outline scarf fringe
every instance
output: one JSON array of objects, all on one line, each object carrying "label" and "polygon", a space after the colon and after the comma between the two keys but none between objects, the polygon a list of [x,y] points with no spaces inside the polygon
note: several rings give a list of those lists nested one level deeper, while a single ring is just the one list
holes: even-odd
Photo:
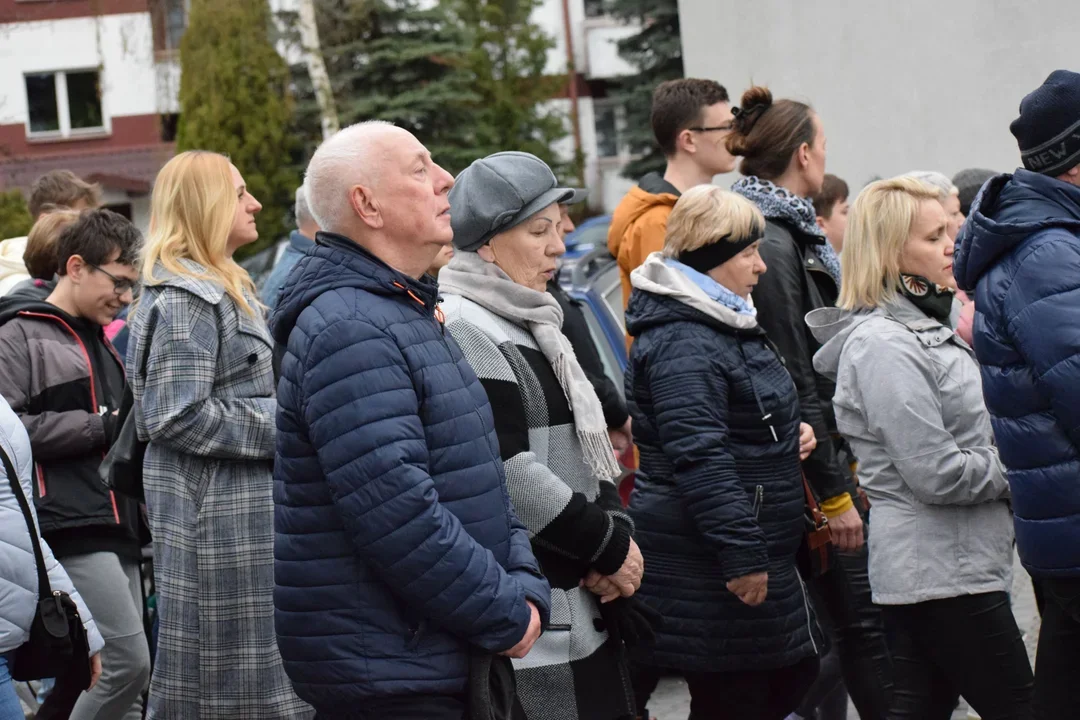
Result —
[{"label": "scarf fringe", "polygon": [[[610,480],[620,475],[622,470],[615,457],[615,453],[609,436],[605,430],[601,432],[590,429],[583,429],[580,423],[575,423],[575,430],[582,448],[584,459],[596,479],[601,481]],[[586,409],[574,407],[574,401],[569,391],[574,373],[571,363],[578,364],[569,341],[564,341],[558,362],[554,363],[554,372],[575,417]]]}]

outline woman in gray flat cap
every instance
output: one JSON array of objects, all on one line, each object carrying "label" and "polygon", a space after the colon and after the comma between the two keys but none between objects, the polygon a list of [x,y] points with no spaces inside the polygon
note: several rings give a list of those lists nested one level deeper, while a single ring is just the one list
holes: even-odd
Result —
[{"label": "woman in gray flat cap", "polygon": [[633,524],[622,509],[614,481],[619,473],[600,402],[561,330],[563,314],[556,300],[545,289],[565,248],[559,233],[560,205],[577,197],[573,189],[559,187],[552,170],[536,156],[520,152],[501,152],[477,161],[460,174],[449,196],[456,254],[439,278],[447,326],[489,395],[511,500],[532,538],[533,549],[552,588],[551,622],[526,659],[513,661],[519,698],[529,720],[563,719],[618,720],[635,716],[623,644],[649,640],[653,616],[631,597],[639,586],[644,563],[633,537]]}]

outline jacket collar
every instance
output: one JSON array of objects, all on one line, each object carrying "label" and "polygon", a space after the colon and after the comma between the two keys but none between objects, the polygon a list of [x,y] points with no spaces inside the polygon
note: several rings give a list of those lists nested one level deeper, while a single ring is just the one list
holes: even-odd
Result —
[{"label": "jacket collar", "polygon": [[334,233],[319,231],[314,242],[319,246],[348,254],[354,262],[359,260],[362,265],[368,266],[367,274],[386,287],[390,294],[405,294],[411,291],[421,299],[425,307],[433,308],[438,300],[438,285],[426,275],[419,279],[413,278],[395,269],[348,237]]},{"label": "jacket collar", "polygon": [[883,314],[902,324],[915,334],[921,343],[927,347],[937,347],[949,341],[954,339],[963,347],[968,347],[956,334],[953,329],[928,316],[916,307],[909,299],[897,294],[894,298],[881,306]]},{"label": "jacket collar", "polygon": [[[160,279],[157,284],[179,288],[189,292],[212,305],[218,305],[226,294],[223,286],[213,281],[184,274],[177,274],[165,269],[160,263],[154,267],[154,277]],[[185,258],[180,258],[179,263],[194,275],[205,275],[208,271],[206,267],[192,260]]]},{"label": "jacket collar", "polygon": [[305,235],[298,230],[294,230],[290,233],[289,240],[290,248],[301,254],[306,254],[307,251],[315,246],[315,241]]}]

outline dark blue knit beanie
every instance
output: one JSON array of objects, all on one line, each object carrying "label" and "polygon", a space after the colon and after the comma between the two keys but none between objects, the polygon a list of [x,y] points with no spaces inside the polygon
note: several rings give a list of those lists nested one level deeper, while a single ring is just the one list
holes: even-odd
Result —
[{"label": "dark blue knit beanie", "polygon": [[1065,70],[1055,70],[1041,86],[1026,96],[1020,104],[1020,116],[1010,126],[1011,132],[1017,139],[1024,167],[1031,171],[1055,177],[1080,164],[1080,74]]}]

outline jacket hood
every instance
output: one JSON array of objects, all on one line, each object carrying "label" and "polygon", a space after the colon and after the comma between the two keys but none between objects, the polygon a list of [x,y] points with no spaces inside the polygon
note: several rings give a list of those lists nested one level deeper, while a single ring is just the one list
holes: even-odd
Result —
[{"label": "jacket hood", "polygon": [[678,320],[687,320],[704,323],[727,331],[760,333],[756,318],[746,315],[742,315],[712,299],[692,281],[682,273],[666,264],[660,252],[650,254],[642,265],[631,273],[631,283],[635,290],[626,313],[627,331],[632,336],[636,336],[649,327]]},{"label": "jacket hood", "polygon": [[438,296],[436,283],[431,278],[414,279],[394,269],[348,238],[334,233],[318,232],[314,244],[298,262],[291,276],[293,281],[284,288],[277,306],[269,320],[270,329],[275,342],[285,345],[302,311],[321,295],[332,290],[352,288],[383,296],[394,296],[409,300],[410,292],[433,312]]},{"label": "jacket hood", "polygon": [[54,305],[41,300],[20,296],[6,296],[0,299],[0,326],[5,324],[23,312],[34,312],[68,320],[68,315]]},{"label": "jacket hood", "polygon": [[968,292],[973,291],[979,279],[1005,255],[1038,231],[1059,228],[1080,235],[1080,187],[1019,168],[1013,175],[1003,174],[991,179],[972,203],[972,211],[957,237],[954,261],[954,273],[959,287]]},{"label": "jacket hood", "polygon": [[822,345],[813,358],[813,364],[816,371],[822,375],[834,381],[837,377],[841,353],[850,335],[861,324],[872,317],[873,313],[866,311],[849,311],[834,307],[817,309],[807,314],[805,320],[813,335]]},{"label": "jacket hood", "polygon": [[609,230],[609,250],[613,256],[618,257],[620,244],[629,236],[628,229],[644,215],[655,208],[661,207],[672,208],[679,198],[678,190],[664,179],[659,173],[651,173],[642,178],[638,185],[632,188],[619,204],[612,216],[611,226]]}]

